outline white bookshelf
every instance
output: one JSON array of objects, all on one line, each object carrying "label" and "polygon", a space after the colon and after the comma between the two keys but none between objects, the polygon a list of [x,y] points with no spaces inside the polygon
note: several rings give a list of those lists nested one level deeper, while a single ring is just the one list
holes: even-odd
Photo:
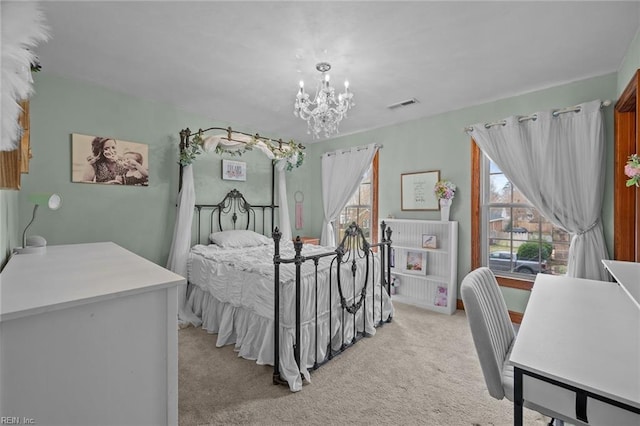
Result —
[{"label": "white bookshelf", "polygon": [[[452,314],[456,311],[457,295],[457,258],[458,222],[452,221],[441,221],[398,219],[388,219],[382,219],[392,230],[391,240],[394,253],[394,265],[391,269],[392,276],[397,284],[394,288],[395,292],[392,296],[392,300],[414,305],[447,314]],[[436,236],[436,248],[423,248],[423,235]]]}]

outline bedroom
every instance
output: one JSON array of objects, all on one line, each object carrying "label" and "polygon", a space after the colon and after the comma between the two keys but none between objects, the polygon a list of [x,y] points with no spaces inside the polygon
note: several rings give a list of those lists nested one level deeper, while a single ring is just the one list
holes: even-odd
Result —
[{"label": "bedroom", "polygon": [[[64,200],[63,208],[55,212],[41,212],[31,229],[31,233],[45,236],[51,245],[104,241],[112,241],[160,265],[165,265],[170,246],[178,184],[177,143],[179,129],[231,125],[250,132],[264,132],[263,128],[252,125],[249,116],[232,121],[223,113],[216,114],[187,112],[163,102],[132,96],[124,89],[107,88],[88,80],[52,73],[46,59],[46,49],[55,43],[55,32],[50,42],[39,46],[43,69],[33,77],[35,93],[30,104],[32,157],[29,174],[23,174],[21,191],[1,190],[0,195],[0,260],[4,265],[11,249],[20,245],[20,234],[29,221],[32,207],[27,199],[29,193],[44,191],[61,193]],[[579,77],[571,76],[536,87],[520,87],[497,98],[444,110],[425,116],[357,133],[347,133],[348,118],[356,118],[358,108],[365,105],[363,98],[358,98],[358,77],[349,76],[358,104],[345,121],[344,136],[317,143],[306,143],[308,163],[288,176],[290,200],[297,190],[305,194],[304,228],[294,231],[307,236],[319,236],[322,219],[320,194],[320,155],[327,151],[375,142],[384,145],[380,161],[380,217],[394,216],[421,219],[437,219],[438,212],[410,213],[400,211],[399,182],[401,173],[436,169],[460,187],[451,211],[452,219],[460,222],[458,265],[459,280],[471,269],[471,200],[471,161],[469,137],[462,130],[469,124],[496,120],[514,114],[527,114],[544,109],[564,107],[596,99],[616,101],[640,64],[639,12],[637,2],[629,6],[634,13],[626,14],[627,41],[617,54],[616,61],[601,69],[583,70]],[[149,145],[152,178],[149,188],[96,187],[70,182],[70,133],[111,136]],[[610,253],[613,246],[613,113],[610,107],[605,113],[607,128],[607,188],[603,211],[605,235]],[[220,157],[212,155],[198,161],[196,174],[203,177],[196,187],[206,192],[208,203],[218,200],[230,187],[208,187],[204,173],[219,182]],[[264,163],[258,158],[247,157],[249,179],[242,189],[248,196],[259,197],[261,190],[252,185]],[[504,293],[510,310],[522,314],[527,302],[527,291],[505,288]],[[251,102],[225,98],[229,114],[242,109]],[[283,96],[292,107],[298,80],[293,78]],[[287,109],[285,116],[303,133],[306,126]],[[375,57],[369,61],[371,73],[392,73],[378,65]],[[119,56],[106,54],[97,61],[111,62],[121,60]],[[275,78],[263,68],[258,75],[268,75],[263,84],[270,85]],[[154,65],[143,72],[149,81],[154,79]],[[199,78],[211,78],[211,73],[203,69]],[[400,99],[389,99],[388,104],[414,95],[408,92]],[[308,80],[313,78],[312,70],[304,70]],[[431,103],[427,97],[419,99],[422,105]],[[74,63],[81,68],[85,59],[81,58]],[[336,65],[335,78],[343,78]],[[473,69],[460,71],[462,78]],[[250,92],[247,99],[261,94]],[[288,138],[288,134],[274,134],[278,137]],[[152,53],[141,51],[143,57]],[[600,25],[606,29],[610,23]]]}]

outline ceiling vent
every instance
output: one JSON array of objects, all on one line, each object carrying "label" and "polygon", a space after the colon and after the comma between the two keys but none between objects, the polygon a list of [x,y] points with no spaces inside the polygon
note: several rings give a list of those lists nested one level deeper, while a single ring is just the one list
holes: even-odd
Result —
[{"label": "ceiling vent", "polygon": [[406,100],[392,104],[387,106],[387,108],[391,109],[395,109],[401,107],[403,107],[417,103],[419,101],[415,98],[411,98]]}]

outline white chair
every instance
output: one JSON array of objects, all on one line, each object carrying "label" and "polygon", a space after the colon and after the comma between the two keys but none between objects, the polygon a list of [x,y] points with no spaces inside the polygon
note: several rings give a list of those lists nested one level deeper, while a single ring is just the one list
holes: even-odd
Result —
[{"label": "white chair", "polygon": [[[514,384],[513,379],[513,366],[508,363],[510,353],[516,338],[516,334],[508,313],[507,307],[494,275],[488,267],[481,267],[469,273],[463,280],[461,286],[461,295],[474,342],[487,388],[491,396],[499,400],[506,397],[509,401],[513,401]],[[550,425],[562,426],[565,421],[578,425],[582,423],[534,403],[536,392],[545,392],[544,388],[537,387],[535,383],[531,383],[528,392],[529,398],[524,401],[524,406],[552,418]]]}]

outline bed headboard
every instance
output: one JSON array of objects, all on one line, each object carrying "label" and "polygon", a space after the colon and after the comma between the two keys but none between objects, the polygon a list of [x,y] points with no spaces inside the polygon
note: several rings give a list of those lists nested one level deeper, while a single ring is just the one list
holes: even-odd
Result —
[{"label": "bed headboard", "polygon": [[[252,230],[270,237],[275,225],[275,210],[279,207],[273,203],[266,205],[253,205],[248,202],[240,191],[233,189],[217,204],[195,204],[196,212],[195,223],[196,221],[197,243],[200,244],[213,232],[231,230]],[[205,219],[208,215],[208,227],[205,229],[206,233],[203,237],[202,232],[203,210],[205,213]]]}]

